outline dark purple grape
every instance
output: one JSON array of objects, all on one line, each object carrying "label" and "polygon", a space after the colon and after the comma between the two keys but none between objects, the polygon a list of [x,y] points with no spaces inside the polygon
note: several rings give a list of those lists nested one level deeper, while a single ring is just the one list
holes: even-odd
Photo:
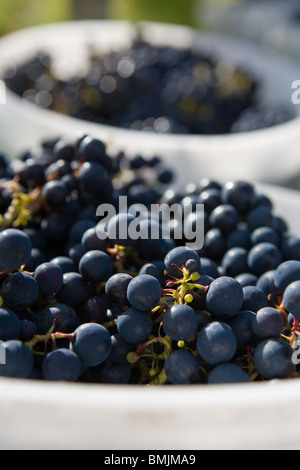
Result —
[{"label": "dark purple grape", "polygon": [[253,185],[248,182],[244,181],[229,181],[222,187],[221,192],[221,200],[223,204],[229,204],[234,206],[240,213],[244,214],[249,212],[253,207],[255,203],[256,195]]},{"label": "dark purple grape", "polygon": [[175,341],[188,341],[195,335],[198,328],[199,323],[198,318],[194,310],[190,306],[182,304],[175,304],[169,309],[164,313],[163,319],[163,327],[165,334]]},{"label": "dark purple grape", "polygon": [[42,193],[42,197],[44,197],[46,201],[51,207],[55,208],[64,203],[68,195],[68,191],[67,188],[63,182],[55,180],[51,181],[48,181],[43,187]]},{"label": "dark purple grape", "polygon": [[230,326],[223,322],[214,321],[203,327],[200,331],[197,338],[197,349],[202,359],[203,359],[210,364],[218,364],[230,361],[234,356],[237,350],[237,341],[233,331]]},{"label": "dark purple grape", "polygon": [[206,307],[209,312],[218,317],[233,317],[238,314],[242,307],[244,298],[243,294],[243,290],[239,282],[232,278],[228,276],[221,276],[213,281],[210,285],[206,298]]},{"label": "dark purple grape", "polygon": [[0,343],[0,376],[4,377],[19,378],[27,378],[30,374],[33,368],[33,356],[30,350],[24,343],[19,340],[8,340],[8,341]]},{"label": "dark purple grape", "polygon": [[180,247],[182,246],[171,249],[173,250],[169,251],[164,260],[166,269],[170,275],[181,278],[182,276],[182,268],[186,267],[186,262],[192,259],[196,260],[197,266],[197,271],[199,272],[201,265],[200,258],[198,254],[193,250],[185,246]]},{"label": "dark purple grape", "polygon": [[127,299],[131,306],[138,310],[144,311],[153,309],[158,303],[162,295],[162,291],[161,286],[158,280],[154,277],[146,274],[142,274],[137,276],[130,280],[127,287]]},{"label": "dark purple grape", "polygon": [[172,384],[184,385],[188,384],[197,383],[200,375],[200,366],[195,356],[191,352],[184,350],[178,350],[171,353],[168,357],[165,362],[165,372],[169,382]]},{"label": "dark purple grape", "polygon": [[282,253],[277,246],[271,243],[264,242],[256,245],[249,251],[248,256],[248,264],[250,271],[259,276],[263,274],[267,271],[275,269],[282,263],[283,259]]},{"label": "dark purple grape", "polygon": [[94,323],[87,323],[79,326],[75,331],[75,339],[71,346],[73,351],[79,358],[84,367],[89,367],[96,366],[103,363],[110,355],[112,346],[111,337],[107,329],[101,325]]},{"label": "dark purple grape", "polygon": [[214,384],[237,383],[246,383],[250,382],[250,378],[246,371],[245,371],[239,366],[235,364],[231,363],[225,363],[217,366],[213,369],[209,376],[208,380],[208,384]]},{"label": "dark purple grape", "polygon": [[257,311],[256,315],[253,319],[252,326],[253,330],[257,337],[261,339],[272,338],[279,338],[285,326],[285,321],[283,317],[280,312],[276,309],[271,307],[264,307]]},{"label": "dark purple grape", "polygon": [[146,340],[151,333],[153,325],[151,317],[149,313],[150,312],[137,310],[133,307],[129,307],[118,317],[117,322],[117,326],[118,332],[125,341],[129,343],[140,343]]},{"label": "dark purple grape", "polygon": [[34,274],[34,278],[38,284],[39,290],[42,294],[47,295],[55,294],[59,291],[63,284],[63,271],[60,266],[54,263],[48,263],[42,263],[35,269]]},{"label": "dark purple grape", "polygon": [[300,319],[300,279],[299,281],[295,281],[288,285],[285,290],[283,294],[283,303],[287,311],[291,314],[298,319]]},{"label": "dark purple grape", "polygon": [[4,279],[0,287],[0,293],[3,299],[4,305],[5,306],[13,310],[16,310],[30,307],[35,304],[38,299],[39,295],[39,290],[38,285],[36,281],[33,277],[26,273],[21,272],[17,272],[9,275]]},{"label": "dark purple grape", "polygon": [[13,311],[8,308],[2,307],[0,310],[0,340],[5,341],[14,339],[18,339],[21,331],[21,323],[17,315]]},{"label": "dark purple grape", "polygon": [[8,228],[0,232],[0,267],[2,271],[8,270],[12,272],[18,270],[22,266],[26,264],[31,256],[32,244],[27,234],[20,230],[12,228]]},{"label": "dark purple grape", "polygon": [[116,273],[108,279],[105,285],[105,292],[108,298],[111,303],[120,307],[124,307],[128,306],[127,292],[128,286],[130,282],[133,278],[132,276],[126,273]]},{"label": "dark purple grape", "polygon": [[82,371],[82,366],[81,362],[79,358],[74,352],[67,349],[61,348],[48,353],[44,359],[42,369],[43,380],[55,381],[59,381],[76,382],[78,379]]},{"label": "dark purple grape", "polygon": [[279,291],[283,293],[288,286],[290,284],[295,281],[300,281],[300,261],[296,260],[288,260],[278,266],[275,272],[274,277],[274,282]]},{"label": "dark purple grape", "polygon": [[56,298],[59,303],[63,303],[75,308],[80,304],[87,300],[90,295],[89,287],[83,278],[79,273],[73,272],[68,272],[63,275],[63,284],[60,290],[56,293]]},{"label": "dark purple grape", "polygon": [[276,338],[268,338],[259,343],[254,352],[254,364],[262,376],[266,379],[282,379],[290,377],[295,370],[295,366],[292,361],[293,350],[286,341]]},{"label": "dark purple grape", "polygon": [[99,283],[105,281],[107,281],[112,274],[113,270],[113,265],[111,260],[109,256],[104,252],[100,250],[91,250],[84,254],[80,260],[79,265],[79,271],[82,276],[86,281],[94,283]]}]

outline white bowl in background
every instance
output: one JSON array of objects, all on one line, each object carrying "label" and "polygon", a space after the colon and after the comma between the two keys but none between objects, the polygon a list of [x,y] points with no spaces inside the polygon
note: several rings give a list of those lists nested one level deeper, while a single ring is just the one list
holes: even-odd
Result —
[{"label": "white bowl in background", "polygon": [[[209,50],[218,58],[244,67],[257,76],[261,83],[260,102],[266,104],[287,106],[295,112],[295,118],[284,124],[267,129],[239,134],[206,136],[202,135],[191,135],[158,134],[150,132],[129,130],[88,122],[39,108],[6,89],[6,104],[0,105],[0,143],[2,150],[15,157],[27,147],[31,147],[50,134],[55,136],[63,134],[72,138],[87,134],[91,134],[104,140],[112,150],[125,150],[129,155],[137,153],[160,154],[166,161],[171,162],[184,180],[187,165],[196,169],[199,175],[223,179],[244,178],[271,183],[283,183],[300,171],[299,158],[300,136],[300,108],[292,104],[292,82],[300,76],[300,65],[242,40],[209,33],[201,33],[188,27],[145,22],[139,25],[143,30],[145,38],[152,43]],[[92,44],[102,50],[108,50],[129,44],[135,33],[135,25],[128,22],[88,20],[84,21],[61,23],[39,26],[7,35],[0,40],[0,74],[10,62],[21,63],[41,49],[47,50],[55,59],[56,65],[66,73],[82,70],[85,66],[87,57],[87,45]]]},{"label": "white bowl in background", "polygon": [[[104,450],[111,457],[110,451],[143,450],[145,460],[151,451],[181,450],[191,451],[204,450],[300,450],[300,379],[275,380],[256,383],[222,385],[158,386],[83,384],[0,378],[0,450]],[[300,234],[299,208],[300,204],[300,193],[292,190],[257,183],[256,188],[270,197],[274,204],[274,213],[284,216],[290,226],[290,232]]]}]

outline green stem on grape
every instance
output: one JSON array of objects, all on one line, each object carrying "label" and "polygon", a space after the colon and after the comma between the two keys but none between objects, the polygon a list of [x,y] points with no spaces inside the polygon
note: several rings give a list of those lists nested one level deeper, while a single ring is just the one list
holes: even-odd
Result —
[{"label": "green stem on grape", "polygon": [[167,376],[165,372],[165,371],[164,367],[159,374],[148,384],[149,386],[154,385],[163,385],[168,382],[168,380]]}]

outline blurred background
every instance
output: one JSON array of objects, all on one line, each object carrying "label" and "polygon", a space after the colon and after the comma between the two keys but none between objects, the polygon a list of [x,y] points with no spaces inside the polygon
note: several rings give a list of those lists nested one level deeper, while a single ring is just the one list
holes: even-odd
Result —
[{"label": "blurred background", "polygon": [[[0,0],[0,36],[22,28],[38,24],[75,19],[103,18],[137,20],[144,20],[177,23],[193,26],[198,26],[199,22],[199,18],[195,16],[195,9],[205,3],[204,0],[41,0]],[[233,0],[213,0],[208,3],[222,6],[237,3]]]},{"label": "blurred background", "polygon": [[40,24],[78,19],[101,19],[128,20],[132,21],[143,20],[181,24],[247,38],[256,41],[281,53],[295,57],[300,60],[300,0],[42,0],[0,0],[0,37],[13,31]]},{"label": "blurred background", "polygon": [[[286,123],[286,109],[291,110],[291,83],[300,79],[300,0],[41,0],[0,0],[0,37],[33,26],[66,21],[86,19],[101,19],[160,22],[191,26],[201,30],[209,30],[215,33],[226,33],[233,42],[228,46],[216,36],[217,51],[226,57],[237,56],[237,60],[253,71],[259,62],[257,73],[264,85],[264,93],[275,102],[280,104],[279,109],[272,109],[264,114],[254,113],[246,115],[246,130],[264,129],[270,125]],[[268,51],[259,50],[262,46],[266,46],[282,56],[279,60],[293,58],[298,60],[290,68],[285,66],[289,62],[275,62],[280,64],[274,72],[268,61],[260,63],[257,57]],[[29,86],[27,97],[37,103],[40,98],[41,81],[38,85],[38,93]],[[299,146],[294,144],[287,132],[284,142],[288,142],[290,152],[294,155]],[[185,99],[184,104],[192,116],[196,98],[191,96],[192,102]],[[242,51],[243,46],[249,45],[239,39],[249,40],[250,50],[254,46],[255,55],[247,55],[248,47]],[[288,69],[286,86],[279,76]],[[300,187],[298,176],[288,184]],[[46,90],[43,97],[52,103],[52,98]],[[300,142],[300,129],[294,131],[298,142]],[[92,96],[94,102],[94,93],[88,94],[86,91],[87,103]],[[222,116],[222,111],[206,115]],[[183,85],[178,96],[186,93]],[[203,115],[203,110],[212,109],[203,107],[198,113]],[[232,76],[225,71],[225,79]],[[113,92],[104,90],[106,96]],[[293,116],[298,114],[293,106]],[[210,93],[206,94],[209,105]],[[60,103],[65,103],[59,94]],[[299,166],[297,153],[297,175]],[[1,54],[2,62],[5,54]],[[275,151],[279,154],[279,146]],[[285,94],[280,95],[283,89]],[[289,113],[288,120],[292,119]],[[244,130],[245,126],[238,128]]]}]

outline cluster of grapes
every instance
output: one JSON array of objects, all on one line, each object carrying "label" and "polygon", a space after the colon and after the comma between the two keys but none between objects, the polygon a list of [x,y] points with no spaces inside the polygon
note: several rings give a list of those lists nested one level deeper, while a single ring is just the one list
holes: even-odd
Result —
[{"label": "cluster of grapes", "polygon": [[[123,153],[111,156],[103,142],[90,136],[84,136],[74,144],[62,138],[44,141],[39,148],[24,153],[20,159],[8,163],[3,156],[0,160],[0,264],[1,268],[0,289],[0,376],[61,381],[126,384],[203,384],[257,381],[298,377],[297,342],[300,332],[300,237],[291,234],[284,219],[274,214],[272,202],[267,195],[258,193],[250,182],[239,181],[222,184],[207,178],[182,188],[172,187],[173,175],[157,155],[147,159],[140,155],[130,159]],[[149,228],[149,238],[125,237],[117,230],[121,223],[130,224],[136,218],[131,214],[117,211],[119,196],[126,196],[132,205],[143,205],[148,208],[157,203],[190,205],[204,204],[204,246],[197,251],[187,246],[185,239],[164,238],[163,234],[153,240],[150,235],[154,225],[160,223],[145,213],[138,223]],[[107,202],[117,209],[106,224],[97,214],[97,206]],[[98,236],[104,231],[108,234],[107,238]]]},{"label": "cluster of grapes", "polygon": [[102,55],[92,50],[88,69],[84,75],[70,78],[59,78],[52,64],[53,60],[49,55],[43,52],[15,68],[9,68],[3,77],[8,88],[14,92],[39,106],[88,121],[125,128],[163,133],[202,134],[220,134],[253,130],[268,127],[288,121],[293,118],[290,111],[283,109],[262,109],[257,100],[258,81],[248,71],[213,57],[209,54],[188,49],[180,50],[170,47],[160,47],[152,45],[142,39],[138,39],[127,49]]}]

